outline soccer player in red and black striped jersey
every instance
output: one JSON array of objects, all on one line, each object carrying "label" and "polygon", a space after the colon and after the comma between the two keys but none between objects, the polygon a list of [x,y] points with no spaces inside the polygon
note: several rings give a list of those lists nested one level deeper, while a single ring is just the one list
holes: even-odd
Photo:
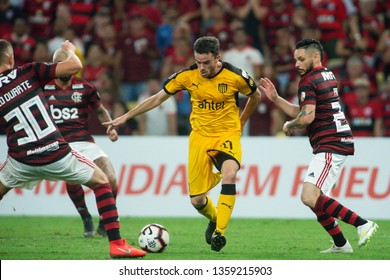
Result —
[{"label": "soccer player in red and black striped jersey", "polygon": [[[71,75],[65,77],[61,77],[51,81],[44,86],[44,91],[50,110],[52,116],[64,139],[68,142],[72,149],[85,155],[101,168],[108,178],[115,198],[117,190],[116,185],[116,178],[113,166],[107,155],[95,142],[88,128],[88,122],[89,114],[93,111],[101,122],[111,121],[111,117],[101,101],[100,96],[95,86],[89,82]],[[95,232],[92,217],[86,204],[84,190],[80,184],[74,184],[67,182],[66,187],[68,193],[83,221],[84,225],[84,237],[92,237],[97,233],[105,237],[106,234],[102,220],[99,221],[99,226]],[[59,48],[53,55],[53,62],[56,63],[66,60],[68,55]],[[107,135],[112,142],[118,139],[117,130],[113,130]]]},{"label": "soccer player in red and black striped jersey", "polygon": [[130,247],[120,234],[120,225],[115,200],[106,175],[91,160],[72,149],[62,136],[50,115],[48,106],[43,91],[42,86],[47,82],[58,77],[73,75],[82,69],[82,64],[75,54],[75,46],[66,40],[60,48],[68,54],[68,58],[62,62],[50,64],[44,63],[29,63],[14,69],[14,55],[12,45],[7,40],[0,40],[0,124],[7,134],[8,156],[6,160],[0,167],[0,201],[10,189],[15,187],[31,189],[44,179],[53,181],[62,180],[86,185],[94,191],[98,210],[106,229],[110,245],[110,256],[114,258],[119,257],[131,258],[144,256],[146,252]]},{"label": "soccer player in red and black striped jersey", "polygon": [[353,249],[349,242],[345,239],[335,218],[339,219],[356,227],[359,236],[358,247],[365,246],[378,227],[376,223],[364,219],[357,214],[329,196],[338,178],[347,157],[354,154],[354,139],[349,125],[340,106],[337,88],[337,81],[333,73],[321,64],[324,54],[323,47],[319,41],[309,38],[298,42],[294,54],[296,71],[301,75],[298,92],[299,105],[295,105],[287,101],[278,95],[275,87],[269,79],[265,78],[260,79],[260,89],[275,105],[293,119],[284,123],[283,130],[286,135],[290,135],[296,129],[306,128],[314,155],[309,165],[304,182],[301,197],[302,202],[314,212],[318,221],[333,239],[334,243],[330,248],[320,252],[327,253],[352,253]]}]

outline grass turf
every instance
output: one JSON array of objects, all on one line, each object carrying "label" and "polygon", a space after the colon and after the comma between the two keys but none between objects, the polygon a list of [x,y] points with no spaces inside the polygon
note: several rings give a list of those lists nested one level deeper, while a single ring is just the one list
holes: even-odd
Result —
[{"label": "grass turf", "polygon": [[[213,253],[204,240],[204,231],[208,222],[203,218],[149,218],[121,217],[121,234],[131,244],[138,247],[137,240],[138,233],[143,226],[150,223],[158,223],[163,225],[169,230],[171,242],[165,252],[157,254],[149,253],[145,256],[144,260],[390,260],[390,220],[378,220],[379,229],[367,246],[362,248],[357,247],[358,236],[355,227],[339,222],[344,234],[349,240],[354,249],[354,254],[320,254],[319,251],[330,248],[330,238],[322,228],[315,220],[297,219],[252,219],[232,218],[226,233],[227,244],[220,253]],[[0,259],[5,260],[102,260],[109,259],[107,239],[100,236],[87,239],[82,236],[83,226],[80,217],[42,217],[28,216],[24,217],[14,216],[10,217],[0,216]],[[95,218],[95,226],[98,218]]]}]

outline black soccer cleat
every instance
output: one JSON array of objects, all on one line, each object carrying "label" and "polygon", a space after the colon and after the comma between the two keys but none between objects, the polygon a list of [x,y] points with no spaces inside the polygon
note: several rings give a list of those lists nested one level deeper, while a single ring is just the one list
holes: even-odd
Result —
[{"label": "black soccer cleat", "polygon": [[91,216],[87,216],[89,217],[83,218],[84,230],[83,234],[85,236],[83,237],[89,238],[94,237],[96,233],[94,229],[94,227],[93,220]]},{"label": "black soccer cleat", "polygon": [[210,245],[211,244],[212,236],[216,228],[216,223],[211,221],[209,221],[209,222],[206,229],[205,234],[205,239],[207,243],[208,244]]},{"label": "black soccer cleat", "polygon": [[226,240],[225,236],[221,235],[221,233],[219,232],[217,232],[212,236],[211,241],[211,250],[217,252],[219,252],[226,244]]}]

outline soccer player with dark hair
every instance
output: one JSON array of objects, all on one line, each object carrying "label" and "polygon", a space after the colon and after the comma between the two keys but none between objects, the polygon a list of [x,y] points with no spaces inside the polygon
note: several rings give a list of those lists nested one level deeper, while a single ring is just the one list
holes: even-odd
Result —
[{"label": "soccer player with dark hair", "polygon": [[345,238],[335,218],[339,219],[356,227],[359,236],[358,247],[365,246],[378,227],[376,223],[363,218],[334,199],[329,196],[339,176],[347,157],[354,154],[354,139],[350,127],[340,106],[337,88],[337,81],[333,73],[321,64],[324,54],[320,41],[308,38],[300,41],[296,45],[296,49],[294,55],[296,68],[301,77],[298,93],[299,105],[292,104],[279,96],[272,82],[266,78],[261,78],[259,88],[275,105],[293,119],[284,123],[283,130],[288,137],[295,129],[306,128],[314,155],[309,165],[304,181],[301,197],[302,202],[312,210],[317,217],[318,221],[333,239],[333,245],[321,253],[353,253],[353,248]]},{"label": "soccer player with dark hair", "polygon": [[45,63],[29,63],[14,69],[14,57],[12,45],[7,40],[0,40],[0,125],[5,131],[7,136],[8,154],[7,158],[0,168],[0,201],[8,191],[15,187],[27,189],[31,189],[44,179],[52,181],[64,180],[73,183],[85,185],[93,190],[96,198],[98,211],[106,229],[110,248],[110,256],[114,258],[128,258],[141,257],[145,255],[144,251],[132,247],[120,236],[120,224],[115,200],[106,175],[88,158],[71,149],[68,143],[63,138],[48,111],[49,109],[42,87],[47,82],[58,77],[73,75],[82,69],[82,63],[75,54],[75,46],[67,40],[62,44],[61,49],[68,54],[67,59],[61,62],[51,64]]},{"label": "soccer player with dark hair", "polygon": [[[211,251],[220,251],[226,244],[225,232],[232,213],[236,197],[236,179],[237,173],[240,168],[242,153],[240,137],[244,125],[259,103],[260,93],[254,80],[245,71],[225,62],[221,62],[219,43],[217,38],[210,36],[204,36],[195,41],[193,48],[196,63],[188,68],[173,74],[165,81],[162,90],[145,100],[132,110],[110,122],[106,123],[109,131],[131,119],[156,107],[179,91],[186,90],[190,93],[192,108],[190,119],[192,131],[189,137],[188,179],[190,200],[195,209],[209,220],[205,235],[207,244],[211,244]],[[219,183],[222,178],[222,185],[217,208],[207,193]],[[245,107],[240,116],[238,100],[239,92],[249,97]],[[214,165],[220,172],[213,172]]]},{"label": "soccer player with dark hair", "polygon": [[[72,75],[69,75],[64,77],[60,77],[47,83],[44,87],[44,91],[50,110],[52,116],[63,137],[69,144],[72,149],[86,156],[94,162],[107,176],[115,198],[116,198],[117,186],[115,171],[112,164],[107,155],[95,142],[88,128],[88,120],[90,112],[94,112],[101,122],[110,121],[111,117],[101,101],[100,96],[95,86],[87,81]],[[97,233],[105,237],[106,234],[102,220],[99,220],[99,225],[95,231],[91,215],[86,204],[84,190],[80,184],[74,184],[67,182],[66,185],[67,192],[83,221],[84,225],[84,237],[92,237]],[[53,63],[61,62],[67,59],[68,54],[60,49],[57,49],[53,55]],[[113,130],[107,135],[111,141],[115,141],[119,138],[116,130]]]}]

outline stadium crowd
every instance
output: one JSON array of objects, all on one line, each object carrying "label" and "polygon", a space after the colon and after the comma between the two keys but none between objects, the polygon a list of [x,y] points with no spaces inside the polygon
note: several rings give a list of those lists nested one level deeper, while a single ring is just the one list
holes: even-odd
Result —
[{"label": "stadium crowd", "polygon": [[[172,73],[193,65],[192,45],[195,39],[203,35],[214,35],[220,40],[223,60],[248,71],[253,78],[268,77],[277,85],[278,91],[283,97],[297,103],[296,96],[299,78],[295,71],[293,54],[296,42],[303,38],[310,37],[320,40],[326,52],[323,64],[334,72],[338,79],[341,102],[355,136],[390,136],[390,0],[199,0],[195,1],[179,0],[15,0],[0,0],[0,37],[11,42],[15,51],[16,66],[32,61],[48,62],[64,40],[72,41],[77,46],[77,54],[84,64],[84,69],[77,75],[96,85],[105,106],[114,118],[159,90],[163,81]],[[191,111],[189,96],[186,92],[177,92],[172,103],[164,103],[159,110],[154,110],[120,128],[121,135],[188,135],[190,128],[188,120]],[[281,135],[283,124],[288,117],[271,104],[266,97],[262,95],[262,101],[253,115],[244,131],[244,135],[257,136]],[[93,134],[106,134],[98,119],[90,118],[90,129]]]}]

